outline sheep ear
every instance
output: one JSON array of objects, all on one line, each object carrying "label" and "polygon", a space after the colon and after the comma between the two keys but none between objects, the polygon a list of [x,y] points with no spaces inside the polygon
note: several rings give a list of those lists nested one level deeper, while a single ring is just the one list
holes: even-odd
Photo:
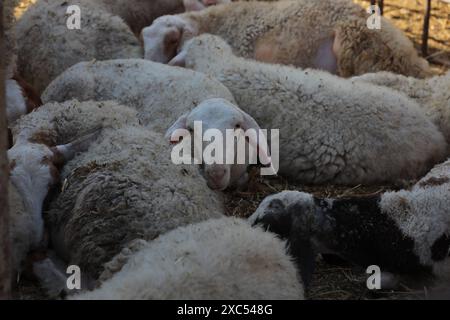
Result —
[{"label": "sheep ear", "polygon": [[51,148],[55,156],[54,161],[55,165],[62,165],[67,162],[73,159],[77,153],[83,152],[88,150],[90,146],[99,136],[103,128],[98,128],[92,132],[69,143],[68,144],[56,146]]},{"label": "sheep ear", "polygon": [[185,136],[188,134],[187,129],[187,119],[188,115],[187,113],[183,115],[166,131],[165,138],[169,140],[170,143],[178,143],[180,140],[180,138]]},{"label": "sheep ear", "polygon": [[262,133],[261,129],[255,120],[251,116],[246,113],[242,111],[244,117],[243,130],[246,131],[250,129],[254,129],[257,133],[256,137],[249,135],[248,140],[249,144],[258,151],[259,158],[262,164],[266,165],[270,165],[272,162],[268,149],[268,144],[266,136]]}]

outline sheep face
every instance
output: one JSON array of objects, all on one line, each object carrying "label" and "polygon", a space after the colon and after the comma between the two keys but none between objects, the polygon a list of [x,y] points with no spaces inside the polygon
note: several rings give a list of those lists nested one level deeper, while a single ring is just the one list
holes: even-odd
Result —
[{"label": "sheep face", "polygon": [[332,227],[332,221],[328,219],[324,212],[320,208],[316,206],[314,197],[308,194],[292,191],[286,191],[279,194],[268,197],[261,204],[253,215],[248,220],[254,225],[260,225],[264,228],[279,235],[283,239],[289,240],[289,253],[294,256],[302,277],[303,282],[307,285],[310,283],[314,271],[316,254],[323,251],[321,243],[323,236],[329,234]]},{"label": "sheep face", "polygon": [[27,203],[28,209],[39,211],[50,187],[59,181],[59,171],[57,168],[61,167],[64,163],[70,160],[79,152],[85,151],[98,136],[101,130],[97,130],[79,139],[68,144],[53,147],[49,147],[43,144],[22,141],[14,145],[8,152],[8,157],[10,164],[11,176],[11,180]]},{"label": "sheep face", "polygon": [[152,61],[166,64],[177,55],[178,49],[184,41],[193,37],[198,34],[198,28],[191,22],[178,16],[162,16],[154,21],[151,26],[144,28],[141,33],[141,39],[144,45],[144,58]]},{"label": "sheep face", "polygon": [[[252,146],[259,149],[259,154],[266,158],[264,161],[271,161],[264,146],[267,146],[267,141],[261,142],[262,137],[254,137],[242,136],[248,129],[260,130],[259,126],[253,118],[226,100],[220,99],[212,99],[204,101],[189,113],[184,115],[177,120],[167,132],[166,136],[173,143],[179,142],[181,138],[188,136],[202,142],[191,144],[192,155],[198,159],[198,155],[203,155],[205,150],[210,145],[203,140],[211,140],[215,138],[209,139],[209,132],[214,132],[223,137],[222,150],[222,157],[216,155],[218,160],[211,159],[206,161],[202,161],[201,167],[204,175],[210,188],[216,190],[223,190],[231,186],[239,186],[247,181],[247,166],[246,162],[238,162],[236,158],[237,154],[235,141],[233,140],[233,150],[228,150],[226,139],[230,132],[235,134],[238,142],[244,139]],[[229,155],[232,151],[234,155],[234,159],[230,162]]]},{"label": "sheep face", "polygon": [[43,191],[47,192],[49,187],[56,181],[57,176],[57,172],[55,164],[58,163],[59,156],[57,155],[56,150],[54,151],[44,145],[31,143],[29,144],[20,144],[15,146],[8,151],[8,156],[11,169],[11,178],[15,183],[20,181],[19,185],[28,183],[33,184],[33,188],[28,189],[33,193],[25,196],[31,196],[40,192]]},{"label": "sheep face", "polygon": [[8,156],[11,169],[11,181],[21,196],[25,209],[30,215],[34,229],[30,237],[33,243],[39,243],[43,235],[44,226],[41,214],[42,205],[51,186],[57,182],[58,178],[58,171],[55,166],[59,158],[57,154],[49,148],[43,145],[30,143],[31,144],[17,145],[8,151]]}]

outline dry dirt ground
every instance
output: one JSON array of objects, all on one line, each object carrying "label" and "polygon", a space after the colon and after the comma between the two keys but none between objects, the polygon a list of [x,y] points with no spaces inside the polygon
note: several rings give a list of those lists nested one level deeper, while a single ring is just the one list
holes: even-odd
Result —
[{"label": "dry dirt ground", "polygon": [[[311,299],[422,299],[430,297],[429,289],[431,281],[411,281],[411,279],[402,279],[396,291],[378,292],[369,291],[365,284],[367,277],[363,269],[346,265],[333,265],[326,263],[319,256],[317,268],[313,282],[307,296]],[[311,192],[319,196],[330,197],[339,197],[353,195],[371,194],[396,189],[403,186],[373,186],[369,187],[359,186],[348,188],[329,186],[319,188],[300,185],[293,185],[281,177],[261,179],[254,170],[249,188],[245,191],[228,193],[229,200],[227,206],[228,215],[248,217],[256,208],[265,196],[287,189]],[[450,5],[439,0],[432,0],[433,7],[430,25],[429,53],[426,58],[431,62],[434,70],[437,74],[441,74],[450,69]],[[411,38],[419,51],[421,43],[423,20],[425,9],[425,0],[385,0],[385,10],[384,15],[391,20]],[[45,294],[35,285],[35,281],[22,277],[14,297],[20,299],[46,299]],[[19,17],[34,0],[23,0],[17,10],[15,16]],[[369,4],[371,0],[353,0],[365,6]],[[412,182],[404,182],[408,184]]]}]

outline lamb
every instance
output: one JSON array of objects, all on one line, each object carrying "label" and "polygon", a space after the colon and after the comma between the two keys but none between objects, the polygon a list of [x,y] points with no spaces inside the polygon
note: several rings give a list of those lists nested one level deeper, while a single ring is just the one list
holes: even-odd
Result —
[{"label": "lamb", "polygon": [[145,58],[156,62],[167,63],[176,55],[186,41],[197,35],[209,33],[223,37],[232,47],[235,54],[242,57],[254,59],[265,62],[293,65],[297,67],[321,69],[346,77],[379,71],[390,71],[401,74],[422,78],[431,75],[427,61],[419,57],[410,40],[387,20],[382,18],[382,30],[370,30],[367,26],[368,14],[358,5],[349,0],[299,0],[295,1],[263,2],[238,2],[214,7],[201,11],[161,17],[155,20],[151,26],[143,29],[142,36],[144,43]]},{"label": "lamb", "polygon": [[207,188],[196,167],[184,165],[174,165],[170,159],[170,147],[161,135],[140,126],[135,111],[112,102],[79,102],[75,100],[60,104],[56,103],[46,104],[36,111],[20,119],[14,131],[17,144],[26,139],[33,139],[65,141],[76,137],[99,126],[103,128],[99,138],[88,150],[67,163],[61,174],[63,185],[61,192],[50,204],[47,218],[52,244],[58,255],[70,264],[78,265],[88,282],[94,282],[102,271],[103,265],[121,251],[127,244],[136,239],[151,240],[163,233],[180,226],[222,216],[224,212],[222,195]]},{"label": "lamb", "polygon": [[12,260],[13,270],[20,272],[22,263],[30,249],[35,249],[40,246],[43,240],[44,230],[44,223],[42,215],[42,206],[45,199],[50,188],[59,181],[59,176],[57,167],[72,159],[75,153],[84,151],[96,135],[94,133],[71,143],[54,147],[50,147],[43,144],[33,143],[29,141],[15,145],[8,152],[11,174],[10,172],[9,198],[11,225],[11,237],[13,246],[12,255]]},{"label": "lamb", "polygon": [[427,114],[443,133],[446,138],[447,142],[450,142],[450,72],[444,75],[434,77],[427,79],[419,79],[397,75],[387,72],[376,73],[368,74],[353,78],[354,81],[360,81],[377,85],[388,87],[406,94],[410,98],[417,101],[425,110]]},{"label": "lamb", "polygon": [[418,104],[405,96],[389,89],[340,78],[319,70],[302,70],[284,66],[266,64],[233,56],[230,47],[220,38],[210,35],[203,35],[190,41],[174,60],[179,64],[214,77],[230,90],[239,106],[256,120],[263,129],[280,129],[280,174],[302,183],[321,184],[327,183],[347,185],[399,182],[403,179],[413,179],[427,173],[433,165],[444,159],[448,150],[447,144],[441,132],[423,113]]},{"label": "lamb", "polygon": [[138,116],[143,125],[156,132],[164,133],[178,118],[200,103],[211,98],[222,98],[234,103],[234,99],[231,93],[221,83],[202,74],[188,70],[167,66],[140,59],[119,59],[106,61],[84,62],[75,65],[60,75],[47,87],[42,96],[43,103],[54,102],[62,102],[73,99],[81,101],[93,100],[97,101],[114,100],[138,111]]},{"label": "lamb", "polygon": [[250,223],[261,224],[290,242],[291,253],[305,264],[311,260],[311,254],[304,257],[303,252],[320,252],[337,254],[349,261],[365,267],[375,264],[385,271],[401,274],[417,275],[430,274],[441,275],[441,271],[449,261],[450,245],[450,214],[448,209],[450,205],[450,159],[435,167],[424,177],[417,182],[411,189],[366,196],[335,199],[319,198],[302,192],[288,191],[268,197],[262,203],[250,219]]},{"label": "lamb", "polygon": [[96,290],[68,297],[77,300],[113,300],[172,299],[203,300],[208,299],[229,300],[304,299],[303,288],[297,277],[297,272],[291,259],[286,253],[284,243],[269,233],[264,232],[258,228],[252,228],[243,220],[235,218],[220,218],[179,228],[161,236],[150,242],[141,241],[133,251],[127,250],[111,261],[111,267],[118,262],[120,268]]},{"label": "lamb", "polygon": [[68,29],[69,16],[66,11],[72,2],[64,0],[40,0],[28,9],[18,21],[15,27],[18,45],[18,72],[40,94],[52,80],[68,68],[79,62],[95,59],[102,60],[122,58],[142,58],[142,49],[137,38],[121,18],[112,15],[102,10],[95,4],[84,0],[73,3],[81,7],[81,29],[75,30]]}]

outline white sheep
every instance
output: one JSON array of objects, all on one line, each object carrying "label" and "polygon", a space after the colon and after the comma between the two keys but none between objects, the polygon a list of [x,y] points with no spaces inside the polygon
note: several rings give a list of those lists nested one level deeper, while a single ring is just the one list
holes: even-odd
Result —
[{"label": "white sheep", "polygon": [[115,300],[170,299],[202,300],[206,299],[233,300],[304,299],[303,287],[297,276],[297,272],[291,259],[286,253],[285,244],[276,237],[257,228],[252,228],[243,220],[232,218],[222,218],[191,225],[174,230],[150,242],[140,242],[135,249],[126,251],[113,259],[110,263],[111,267],[118,263],[118,270],[96,290],[71,296],[70,299],[86,300],[109,299]]},{"label": "white sheep", "polygon": [[62,190],[55,200],[51,202],[48,214],[48,224],[51,234],[52,244],[58,254],[69,263],[80,266],[86,278],[96,280],[103,267],[103,263],[107,262],[132,240],[139,239],[151,240],[161,234],[179,226],[221,216],[224,212],[222,195],[210,190],[195,166],[173,164],[170,157],[170,146],[161,135],[146,129],[138,124],[136,112],[126,107],[110,102],[84,102],[71,101],[64,103],[46,104],[37,111],[23,117],[14,129],[17,144],[25,139],[58,140],[72,139],[99,126],[103,127],[101,135],[89,149],[66,164],[61,175],[64,182]]},{"label": "white sheep", "polygon": [[231,49],[222,39],[211,35],[203,35],[190,41],[174,60],[188,68],[208,74],[221,82],[230,90],[239,106],[256,120],[263,129],[280,129],[280,174],[303,183],[330,183],[350,185],[390,182],[418,177],[424,174],[435,164],[444,159],[448,150],[447,144],[441,132],[424,114],[417,103],[406,97],[389,89],[340,78],[319,70],[302,70],[285,66],[266,64],[233,56]]},{"label": "white sheep", "polygon": [[222,98],[234,102],[232,94],[219,82],[203,74],[179,68],[175,68],[139,59],[120,59],[116,60],[78,63],[63,73],[52,82],[43,93],[42,100],[46,103],[54,101],[63,102],[72,99],[82,101],[93,100],[97,101],[114,100],[138,111],[138,117],[145,126],[157,132],[165,133],[172,123],[181,116],[203,101],[212,98]]},{"label": "white sheep", "polygon": [[[39,0],[36,4],[32,5],[17,22],[15,28],[18,45],[18,71],[40,94],[52,80],[69,67],[79,62],[95,59],[102,60],[121,58],[138,58],[142,56],[142,49],[137,38],[121,18],[112,15],[101,9],[97,5],[85,0],[76,1],[58,0]],[[81,11],[81,22],[80,29],[68,29],[71,19],[76,19],[72,12],[67,12],[70,5],[78,5]]]},{"label": "white sheep", "polygon": [[304,256],[304,252],[308,252],[308,248],[320,252],[337,254],[350,261],[362,266],[377,265],[384,271],[402,274],[422,274],[431,273],[439,275],[449,261],[450,243],[450,159],[442,164],[436,166],[410,189],[373,195],[349,197],[335,199],[314,197],[313,195],[295,191],[288,191],[270,196],[264,200],[250,219],[250,223],[261,224],[290,242],[291,253],[301,261],[311,259]]},{"label": "white sheep", "polygon": [[418,102],[419,105],[423,107],[426,113],[445,135],[447,142],[450,142],[450,71],[443,75],[425,79],[419,79],[395,74],[387,72],[379,72],[352,78],[352,80],[364,82],[387,87],[401,92],[405,94],[410,98]]},{"label": "white sheep", "polygon": [[403,33],[387,20],[381,17],[382,26],[380,30],[370,30],[367,25],[369,15],[363,8],[349,0],[298,0],[294,1],[262,2],[238,2],[209,8],[201,11],[161,17],[155,20],[151,26],[144,28],[141,35],[144,43],[145,58],[167,64],[177,53],[186,41],[199,34],[210,33],[223,37],[230,45],[238,56],[254,59],[265,62],[293,65],[297,67],[322,69],[345,77],[384,70],[422,78],[430,74],[429,66],[426,60],[419,57],[412,43]]},{"label": "white sheep", "polygon": [[[237,115],[236,119],[249,120],[244,125],[248,128],[258,129],[257,125],[249,116],[226,101],[234,102],[234,98],[227,88],[217,81],[201,73],[179,68],[175,68],[140,59],[120,59],[108,61],[80,63],[67,70],[53,81],[43,93],[42,98],[45,103],[54,101],[61,102],[75,98],[81,101],[94,100],[99,101],[114,100],[133,108],[138,111],[138,116],[142,124],[156,132],[165,133],[174,123],[182,124],[181,119],[186,119],[187,115],[198,105],[205,101],[210,101],[198,107],[195,111],[198,121],[203,121],[205,126],[222,130],[233,129],[238,122],[232,119]],[[206,166],[204,172],[210,187],[216,189],[242,185],[247,181],[246,165],[216,165]],[[221,99],[217,104],[211,105],[212,99]],[[214,108],[214,111],[206,112],[207,108]],[[216,116],[222,112],[222,119]],[[229,118],[233,123],[226,124]]]},{"label": "white sheep", "polygon": [[74,157],[75,153],[84,151],[94,139],[95,134],[91,134],[81,139],[65,145],[50,147],[43,144],[34,143],[30,141],[17,144],[8,151],[8,157],[10,164],[9,204],[10,208],[10,230],[12,242],[12,260],[13,270],[20,272],[21,266],[27,254],[31,249],[35,249],[42,245],[44,230],[44,220],[42,214],[42,207],[45,199],[50,188],[59,181],[59,171],[57,167],[70,160]]}]

